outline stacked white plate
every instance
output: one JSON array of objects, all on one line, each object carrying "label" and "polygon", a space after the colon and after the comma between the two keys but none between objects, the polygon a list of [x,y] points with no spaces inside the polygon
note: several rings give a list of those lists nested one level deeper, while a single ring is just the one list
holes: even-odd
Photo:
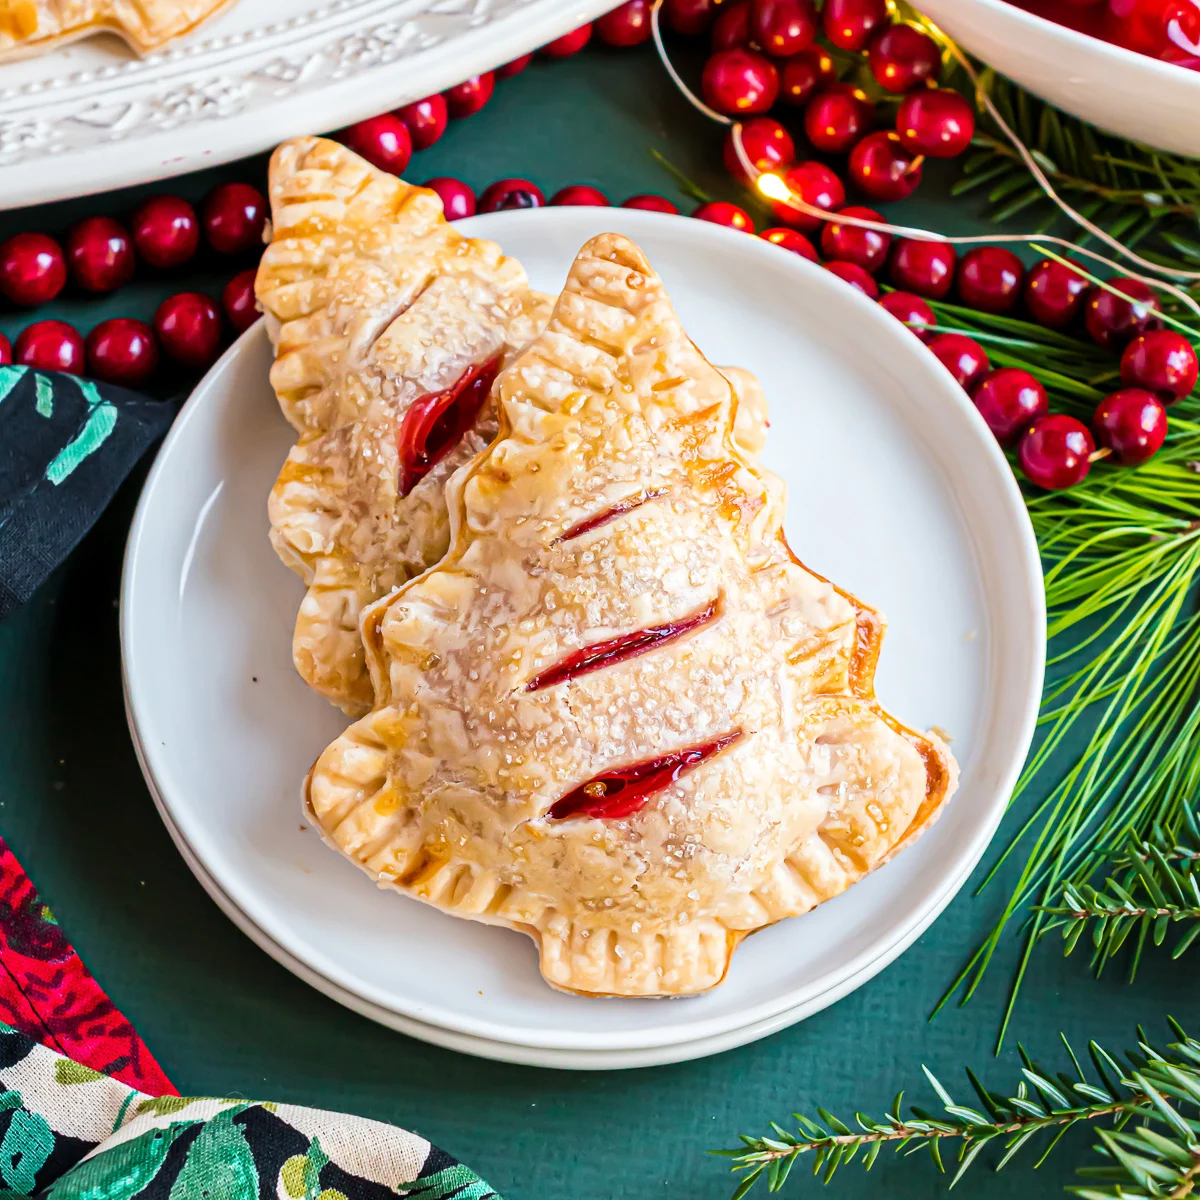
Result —
[{"label": "stacked white plate", "polygon": [[266,380],[271,351],[261,325],[247,333],[206,377],[175,424],[145,488],[130,538],[122,596],[122,639],[129,720],[147,780],[179,849],[213,898],[251,938],[304,980],[360,1013],[424,1040],[488,1057],[550,1066],[597,1068],[649,1065],[706,1055],[759,1038],[827,1006],[879,971],[923,931],[962,885],[995,830],[1032,735],[1043,671],[1045,619],[1037,547],[1009,467],[971,403],[912,334],[849,286],[814,265],[755,238],[697,221],[639,212],[582,208],[508,212],[474,219],[463,227],[495,239],[525,264],[536,286],[558,291],[575,252],[591,234],[615,229],[636,239],[662,274],[691,335],[713,361],[748,367],[760,376],[773,410],[766,462],[788,480],[791,546],[810,566],[882,609],[892,621],[877,680],[882,701],[910,724],[947,730],[962,767],[961,789],[936,827],[898,859],[829,904],[748,939],[724,984],[709,995],[682,1001],[594,1000],[553,992],[539,978],[533,944],[519,934],[462,921],[383,890],[322,844],[301,813],[299,786],[313,759],[344,728],[345,718],[305,687],[290,664],[291,631],[302,588],[268,547],[265,500],[292,439]]}]

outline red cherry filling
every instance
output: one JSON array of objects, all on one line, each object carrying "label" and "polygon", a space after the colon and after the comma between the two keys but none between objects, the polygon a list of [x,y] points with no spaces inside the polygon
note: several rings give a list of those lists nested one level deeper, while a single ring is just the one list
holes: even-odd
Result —
[{"label": "red cherry filling", "polygon": [[399,493],[405,497],[449,450],[453,448],[474,422],[491,388],[499,369],[501,359],[498,355],[486,362],[473,365],[449,389],[421,397],[412,404],[405,414],[397,434],[397,447],[400,459]]},{"label": "red cherry filling", "polygon": [[548,816],[559,820],[572,817],[587,817],[601,819],[619,819],[635,815],[653,794],[664,789],[683,775],[719,753],[742,737],[742,732],[737,730],[713,741],[690,747],[597,776],[566,794],[551,807]]},{"label": "red cherry filling", "polygon": [[650,627],[593,644],[571,654],[532,678],[525,686],[525,691],[532,692],[561,683],[632,657],[638,656],[680,638],[713,622],[718,616],[719,602],[715,597],[702,609],[688,616],[656,626]]},{"label": "red cherry filling", "polygon": [[559,544],[572,540],[607,524],[621,516],[633,511],[647,502],[664,494],[666,489],[658,488],[633,495],[617,502],[609,507],[582,520],[571,526],[562,534],[553,540],[552,544]]}]

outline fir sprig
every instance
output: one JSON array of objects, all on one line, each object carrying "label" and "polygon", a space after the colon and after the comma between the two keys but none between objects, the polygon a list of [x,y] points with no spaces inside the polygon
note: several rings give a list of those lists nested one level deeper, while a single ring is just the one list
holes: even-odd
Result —
[{"label": "fir sprig", "polygon": [[1112,871],[1098,888],[1085,884],[1066,884],[1059,904],[1041,909],[1051,919],[1044,927],[1045,934],[1061,928],[1065,954],[1071,954],[1085,933],[1090,930],[1092,965],[1098,974],[1133,938],[1129,974],[1132,982],[1146,945],[1162,946],[1171,928],[1184,922],[1186,929],[1173,943],[1172,957],[1178,959],[1200,936],[1200,817],[1194,809],[1185,806],[1182,833],[1172,844],[1163,829],[1153,841],[1131,839],[1126,852],[1112,859]]},{"label": "fir sprig", "polygon": [[[1186,812],[1178,797],[1200,794],[1200,613],[1195,609],[1200,576],[1200,395],[1172,407],[1168,440],[1157,456],[1136,470],[1097,463],[1084,483],[1064,492],[1045,492],[1025,485],[1026,501],[1044,562],[1051,651],[1037,747],[1022,773],[1014,800],[1035,782],[1053,782],[1048,795],[1017,829],[981,887],[991,884],[1000,868],[1022,851],[1024,860],[1001,916],[941,1001],[962,989],[962,1003],[975,993],[1012,919],[1025,919],[1026,941],[999,1035],[1002,1041],[1032,948],[1052,917],[1043,909],[1059,903],[1065,886],[1087,887],[1133,837],[1145,843],[1157,829],[1168,839],[1180,837]],[[933,306],[940,330],[964,332],[982,342],[996,365],[1026,368],[1045,384],[1053,407],[1088,421],[1098,400],[1119,385],[1116,358],[1088,341],[1022,321],[937,302]],[[1062,756],[1082,731],[1083,750],[1065,763]]]},{"label": "fir sprig", "polygon": [[950,1187],[954,1186],[990,1144],[998,1148],[997,1170],[1005,1166],[1026,1146],[1038,1146],[1038,1167],[1072,1126],[1097,1121],[1097,1161],[1078,1172],[1082,1184],[1069,1189],[1086,1200],[1147,1200],[1191,1195],[1200,1183],[1200,1044],[1172,1020],[1171,1029],[1179,1040],[1160,1051],[1147,1043],[1140,1030],[1136,1049],[1121,1062],[1093,1041],[1088,1045],[1093,1074],[1085,1072],[1066,1038],[1062,1038],[1072,1070],[1053,1074],[1037,1067],[1022,1048],[1022,1078],[1009,1096],[988,1091],[969,1068],[966,1073],[979,1107],[957,1102],[928,1068],[922,1068],[943,1109],[936,1114],[914,1105],[904,1117],[902,1091],[882,1119],[855,1112],[853,1126],[818,1107],[815,1118],[795,1112],[796,1132],[771,1122],[771,1136],[741,1136],[741,1147],[713,1152],[732,1158],[732,1171],[743,1174],[733,1198],[739,1200],[762,1180],[770,1191],[780,1191],[797,1162],[809,1157],[813,1174],[827,1184],[841,1167],[858,1159],[868,1171],[886,1146],[907,1157],[925,1148],[938,1171],[946,1171],[945,1158],[957,1165]]}]

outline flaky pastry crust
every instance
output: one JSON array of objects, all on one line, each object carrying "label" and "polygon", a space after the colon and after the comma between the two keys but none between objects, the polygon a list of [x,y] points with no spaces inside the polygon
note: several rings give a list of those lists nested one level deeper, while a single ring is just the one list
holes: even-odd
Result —
[{"label": "flaky pastry crust", "polygon": [[925,830],[954,790],[957,766],[941,741],[905,728],[875,702],[872,683],[884,625],[876,613],[799,564],[783,539],[783,484],[736,447],[731,384],[690,343],[648,261],[628,238],[604,234],[583,247],[545,331],[498,379],[500,438],[450,483],[451,546],[441,563],[366,610],[362,627],[377,705],[322,754],[306,781],[307,807],[326,840],[382,883],[457,915],[523,930],[538,942],[542,975],[555,987],[589,995],[672,996],[700,993],[723,980],[734,949],[747,934],[841,893]]},{"label": "flaky pastry crust", "polygon": [[105,32],[116,33],[141,54],[150,52],[186,34],[230,4],[234,0],[0,0],[0,61],[42,53],[67,42]]},{"label": "flaky pastry crust", "polygon": [[[271,539],[279,555],[309,586],[295,625],[292,657],[306,681],[353,716],[367,712],[373,699],[358,629],[362,609],[441,558],[449,543],[449,523],[443,489],[451,474],[488,445],[498,429],[489,386],[476,413],[438,461],[416,482],[406,478],[400,431],[414,406],[489,363],[501,368],[545,326],[551,299],[530,288],[522,266],[489,241],[462,237],[445,219],[438,196],[378,170],[337,142],[299,137],[280,146],[271,160],[269,179],[273,232],[259,269],[255,288],[278,354],[270,376],[285,414],[300,435],[270,496]],[[766,403],[756,379],[740,371],[739,436],[759,448],[765,431]]]}]

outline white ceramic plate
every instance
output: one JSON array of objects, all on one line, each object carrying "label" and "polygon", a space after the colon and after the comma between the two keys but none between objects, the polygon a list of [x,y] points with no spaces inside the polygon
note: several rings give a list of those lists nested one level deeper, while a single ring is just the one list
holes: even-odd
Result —
[{"label": "white ceramic plate", "polygon": [[712,994],[683,1002],[595,1001],[553,992],[540,980],[531,941],[519,934],[461,921],[379,889],[302,827],[299,788],[304,772],[345,720],[301,683],[290,663],[291,630],[302,587],[274,558],[266,542],[265,499],[292,438],[267,385],[270,348],[260,326],[244,336],[203,381],[171,431],[145,489],[130,537],[122,597],[122,641],[130,716],[149,778],[171,820],[220,890],[290,957],[360,1001],[405,1018],[490,1042],[569,1051],[637,1051],[699,1043],[791,1013],[877,970],[932,919],[966,877],[994,831],[1032,735],[1044,663],[1044,606],[1036,546],[1012,473],[973,407],[911,333],[833,276],[758,239],[692,220],[633,211],[564,208],[495,214],[468,223],[524,261],[536,286],[557,290],[578,247],[593,233],[614,228],[637,239],[663,275],[691,334],[714,361],[744,364],[758,373],[773,407],[767,462],[789,481],[791,544],[808,564],[883,609],[892,621],[877,681],[882,701],[911,724],[949,729],[963,770],[961,791],[935,829],[896,861],[830,904],[752,937],[738,952],[727,982]]},{"label": "white ceramic plate", "polygon": [[[605,1051],[531,1047],[486,1039],[417,1021],[371,1003],[315,972],[268,936],[230,900],[210,876],[176,828],[160,798],[155,793],[156,804],[181,855],[215,903],[255,944],[314,988],[361,1015],[417,1039],[463,1053],[506,1062],[561,1069],[590,1070],[627,1069],[662,1065],[716,1054],[764,1038],[834,1003],[880,971],[887,961],[869,964],[862,972],[800,1007],[719,1035],[685,1043],[645,1049]],[[135,740],[136,752],[145,770],[145,757]]]},{"label": "white ceramic plate", "polygon": [[969,52],[1024,87],[1061,108],[1115,134],[1177,153],[1200,156],[1200,72],[1169,64],[1105,42],[1027,12],[1004,0],[918,0],[918,7]]},{"label": "white ceramic plate", "polygon": [[0,64],[0,209],[50,201],[177,175],[259,152],[293,135],[335,128],[432,93],[523,54],[614,6],[614,0],[240,0],[230,9],[162,52],[141,59],[114,36],[92,38],[35,58]]}]

